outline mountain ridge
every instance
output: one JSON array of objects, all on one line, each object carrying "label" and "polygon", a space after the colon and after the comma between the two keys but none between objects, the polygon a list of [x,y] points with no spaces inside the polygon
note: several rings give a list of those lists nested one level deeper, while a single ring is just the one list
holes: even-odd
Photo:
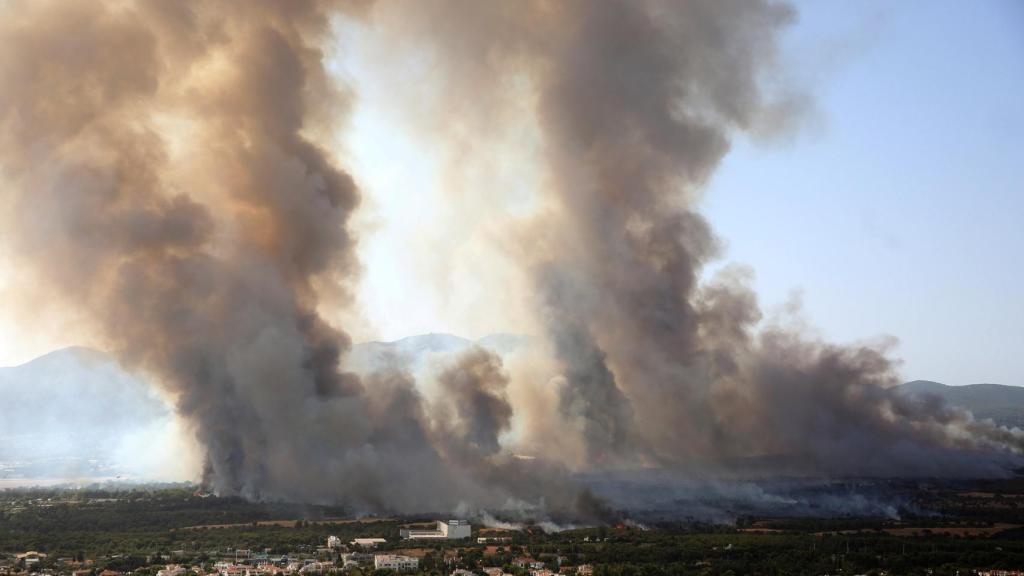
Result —
[{"label": "mountain ridge", "polygon": [[[9,408],[0,420],[0,476],[5,475],[3,463],[25,460],[63,462],[73,459],[77,462],[106,458],[125,437],[149,437],[172,419],[173,409],[145,380],[124,370],[109,354],[90,348],[77,346],[55,350],[18,365],[0,368],[0,399]],[[440,370],[448,366],[456,354],[473,346],[482,346],[506,358],[532,345],[533,339],[528,336],[504,333],[492,334],[473,340],[446,333],[432,333],[411,336],[397,340],[357,343],[344,357],[342,369],[365,373],[382,368],[405,370],[426,387]],[[925,380],[915,380],[896,386],[899,392],[911,395],[931,394],[970,411],[979,419],[990,419],[1002,426],[1024,428],[1024,387],[988,383],[952,386]]]},{"label": "mountain ridge", "polygon": [[1000,384],[986,383],[953,386],[926,380],[915,380],[896,387],[900,392],[908,394],[932,394],[940,397],[950,404],[967,409],[978,419],[991,419],[1001,426],[1024,428],[1024,387]]}]

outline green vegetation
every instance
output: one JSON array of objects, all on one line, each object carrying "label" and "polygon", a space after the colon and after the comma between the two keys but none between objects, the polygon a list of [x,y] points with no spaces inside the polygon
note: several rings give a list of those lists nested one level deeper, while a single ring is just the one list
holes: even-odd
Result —
[{"label": "green vegetation", "polygon": [[[564,566],[593,565],[595,576],[653,576],[751,574],[918,574],[951,575],[981,568],[1021,569],[1024,565],[1024,514],[1017,505],[1018,480],[1002,483],[976,483],[970,492],[958,487],[921,492],[932,513],[904,516],[903,520],[864,518],[742,518],[734,526],[662,525],[648,530],[602,527],[547,534],[536,528],[512,533],[512,542],[499,546],[436,542],[416,545],[422,573],[439,574],[457,567],[479,571],[494,565],[518,576],[527,576],[527,569],[513,565],[514,558],[528,555],[555,571]],[[208,566],[240,549],[283,555],[323,556],[327,536],[334,535],[346,542],[357,537],[385,537],[389,541],[379,549],[400,551],[409,544],[398,539],[400,524],[424,519],[380,519],[344,520],[347,511],[333,507],[254,503],[235,498],[203,497],[186,488],[150,490],[90,491],[33,490],[0,492],[0,560],[31,549],[49,554],[47,560],[34,570],[53,566],[57,559],[95,559],[93,570],[110,569],[145,576],[154,572],[154,564],[171,562]],[[351,571],[351,576],[386,576],[365,568]]]}]

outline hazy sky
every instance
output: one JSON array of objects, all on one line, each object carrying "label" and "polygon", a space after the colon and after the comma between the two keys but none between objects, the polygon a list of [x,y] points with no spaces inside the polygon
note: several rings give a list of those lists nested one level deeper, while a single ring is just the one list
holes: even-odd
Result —
[{"label": "hazy sky", "polygon": [[807,317],[830,338],[846,341],[887,334],[899,337],[904,376],[959,384],[986,382],[1024,385],[1024,90],[1024,3],[1015,0],[966,2],[953,0],[909,2],[801,2],[799,23],[787,38],[787,53],[797,79],[812,88],[819,111],[809,127],[792,142],[766,147],[737,141],[706,195],[706,214],[728,245],[728,259],[753,265],[763,303],[784,301],[791,290],[801,291]]},{"label": "hazy sky", "polygon": [[[756,287],[767,310],[800,293],[806,319],[828,338],[846,342],[888,335],[898,337],[903,376],[961,384],[984,381],[1024,385],[1024,143],[1024,3],[1017,0],[907,2],[799,2],[799,20],[785,35],[782,68],[789,81],[810,93],[815,105],[793,137],[757,144],[739,137],[705,194],[704,211],[726,246],[724,262],[748,264],[756,271]],[[364,279],[358,295],[363,313],[351,329],[355,337],[389,339],[430,331],[450,331],[470,336],[522,327],[494,319],[516,317],[515,304],[491,297],[515,279],[493,270],[483,279],[475,266],[489,257],[478,240],[494,231],[486,221],[475,228],[455,226],[460,208],[442,203],[444,155],[403,132],[406,119],[389,110],[388,83],[358,80],[368,65],[353,45],[354,57],[338,64],[338,71],[361,86],[359,100],[342,155],[352,167],[368,198],[360,219]],[[0,301],[0,364],[16,363],[79,339],[68,325],[48,333],[15,303]],[[527,206],[531,181],[514,153],[496,160],[484,176],[505,192],[491,209],[497,213]],[[12,271],[0,268],[0,288],[19,281]],[[486,307],[503,309],[504,315],[479,314]]]},{"label": "hazy sky", "polygon": [[[815,105],[793,136],[755,144],[740,136],[705,193],[704,210],[726,247],[723,263],[749,264],[756,272],[756,286],[767,312],[800,295],[807,321],[830,339],[846,342],[896,336],[903,376],[961,384],[985,381],[1024,385],[1024,257],[1024,145],[1024,4],[1013,0],[976,2],[948,1],[907,2],[800,2],[798,22],[785,34],[781,80],[809,92]],[[477,336],[492,330],[517,330],[513,313],[502,324],[480,310],[502,304],[468,302],[476,296],[499,292],[474,273],[474,243],[473,223],[456,219],[434,227],[423,223],[445,220],[438,152],[427,142],[408,140],[387,104],[395,85],[369,81],[363,88],[352,140],[356,169],[373,198],[365,213],[381,212],[363,247],[368,263],[362,291],[373,337],[388,339],[434,330]],[[518,174],[516,162],[500,162],[496,177],[480,195],[498,200],[510,177],[529,182],[533,176]],[[444,268],[443,278],[422,273],[424,268]],[[350,72],[359,78],[363,72],[357,56]]]}]

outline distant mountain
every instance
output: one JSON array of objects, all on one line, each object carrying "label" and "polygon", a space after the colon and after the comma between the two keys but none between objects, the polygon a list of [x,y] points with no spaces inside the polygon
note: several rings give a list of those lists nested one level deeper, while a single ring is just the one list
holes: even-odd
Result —
[{"label": "distant mountain", "polygon": [[[87,348],[73,347],[55,351],[18,366],[0,368],[0,485],[25,478],[112,477],[143,472],[134,468],[139,450],[172,433],[172,407],[143,379],[127,372],[108,354]],[[490,335],[475,341],[448,334],[425,334],[390,342],[371,342],[356,344],[344,359],[344,369],[366,373],[385,367],[397,367],[428,383],[435,368],[445,365],[460,352],[477,345],[507,356],[528,345],[529,337],[507,334]]]},{"label": "distant mountain", "polygon": [[[16,367],[0,367],[0,485],[21,478],[111,477],[132,471],[141,447],[146,447],[168,430],[172,420],[172,408],[144,380],[127,372],[107,354],[86,348],[60,349]],[[491,334],[475,341],[450,334],[436,333],[408,337],[392,342],[368,342],[354,345],[343,361],[345,369],[365,373],[389,366],[410,372],[420,382],[430,387],[431,377],[463,351],[475,345],[487,348],[506,358],[533,345],[530,337],[512,334]],[[1024,387],[985,384],[950,386],[928,381],[912,381],[897,388],[907,394],[933,394],[971,411],[977,418],[989,418],[1002,425],[1024,428]]]},{"label": "distant mountain", "polygon": [[110,467],[127,439],[149,433],[171,421],[171,408],[145,382],[123,370],[118,363],[102,352],[76,347],[58,350],[18,366],[0,368],[0,479],[22,476],[42,477],[55,475],[60,477],[93,476],[119,473]]},{"label": "distant mountain", "polygon": [[918,380],[903,384],[898,388],[902,392],[913,394],[934,394],[944,399],[950,404],[962,407],[972,412],[977,419],[991,419],[1002,426],[1024,428],[1024,387],[993,384],[978,384],[958,386],[951,386],[932,381]]}]

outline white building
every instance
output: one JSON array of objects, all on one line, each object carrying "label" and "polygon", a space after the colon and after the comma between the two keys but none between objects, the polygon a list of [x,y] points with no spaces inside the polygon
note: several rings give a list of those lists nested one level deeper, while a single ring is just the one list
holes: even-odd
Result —
[{"label": "white building", "polygon": [[340,538],[332,535],[328,537],[327,542],[327,548],[332,549],[340,549],[342,546],[342,542]]},{"label": "white building", "polygon": [[415,557],[387,554],[380,554],[374,556],[374,565],[375,569],[389,569],[397,572],[414,571],[418,570],[419,559]]},{"label": "white building", "polygon": [[186,569],[179,565],[168,565],[163,569],[158,571],[156,576],[181,576],[186,573]]},{"label": "white building", "polygon": [[469,522],[457,520],[450,520],[446,522],[438,521],[438,529],[444,534],[447,539],[460,539],[470,537],[471,533],[471,526]]},{"label": "white building", "polygon": [[219,576],[244,576],[247,570],[247,566],[226,562],[218,562],[215,567]]},{"label": "white building", "polygon": [[368,547],[374,547],[387,541],[383,538],[357,538],[350,542],[353,546]]},{"label": "white building", "polygon": [[448,520],[447,522],[443,521],[437,521],[435,530],[404,529],[400,531],[402,538],[413,539],[449,539],[447,540],[467,538],[471,536],[471,526],[469,522],[458,520]]},{"label": "white building", "polygon": [[30,551],[25,553],[17,555],[16,559],[23,562],[26,568],[40,564],[41,560],[47,558],[47,554],[34,551]]}]

